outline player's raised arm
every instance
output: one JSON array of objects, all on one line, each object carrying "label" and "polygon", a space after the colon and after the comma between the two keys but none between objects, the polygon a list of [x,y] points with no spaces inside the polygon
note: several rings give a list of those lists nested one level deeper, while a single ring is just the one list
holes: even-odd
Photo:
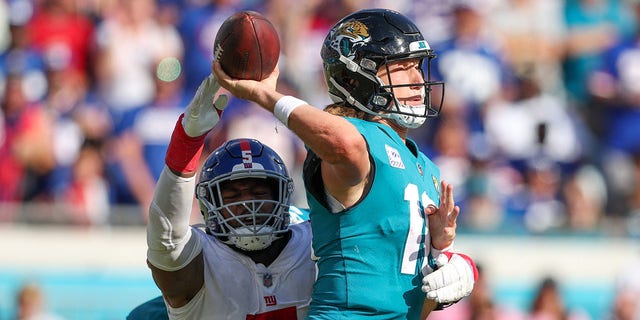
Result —
[{"label": "player's raised arm", "polygon": [[271,112],[295,133],[318,156],[323,160],[322,164],[326,190],[339,201],[348,205],[356,202],[362,192],[370,167],[365,141],[351,124],[339,117],[330,115],[297,98],[282,95],[275,90],[279,72],[277,65],[280,52],[279,37],[275,28],[265,17],[254,12],[244,12],[232,16],[225,21],[217,33],[214,43],[215,53],[215,61],[212,70],[223,86],[236,97],[252,101]]},{"label": "player's raised arm", "polygon": [[361,193],[365,179],[369,173],[370,166],[366,143],[356,128],[344,118],[330,114],[310,105],[305,101],[279,93],[275,89],[279,72],[277,67],[270,76],[261,81],[231,79],[222,69],[217,60],[213,65],[212,71],[219,79],[221,85],[236,97],[253,101],[272,113],[291,129],[301,140],[323,160],[323,179],[329,192],[346,206],[357,201]]},{"label": "player's raised arm", "polygon": [[215,96],[220,87],[214,76],[210,75],[201,84],[185,111],[178,120],[174,129],[165,159],[166,165],[159,178],[149,210],[149,220],[147,226],[147,259],[156,283],[169,303],[175,307],[183,306],[199,290],[203,283],[201,247],[198,237],[193,237],[189,223],[191,214],[195,184],[195,174],[206,134],[215,126],[227,102],[227,97],[223,95],[214,101]]}]

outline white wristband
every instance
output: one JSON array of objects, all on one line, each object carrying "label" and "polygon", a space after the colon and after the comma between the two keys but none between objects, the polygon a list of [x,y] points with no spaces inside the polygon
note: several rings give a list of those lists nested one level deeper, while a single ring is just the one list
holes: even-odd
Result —
[{"label": "white wristband", "polygon": [[285,126],[288,126],[288,119],[293,110],[300,106],[308,104],[307,102],[292,96],[284,96],[275,103],[274,110],[273,112],[275,117],[281,121]]}]

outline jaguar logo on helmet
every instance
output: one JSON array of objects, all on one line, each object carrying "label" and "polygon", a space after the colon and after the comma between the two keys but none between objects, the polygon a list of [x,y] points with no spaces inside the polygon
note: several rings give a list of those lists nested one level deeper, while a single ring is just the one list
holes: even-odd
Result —
[{"label": "jaguar logo on helmet", "polygon": [[331,42],[331,46],[343,55],[350,58],[354,57],[357,47],[361,46],[370,41],[370,35],[367,27],[364,23],[354,20],[346,22],[339,27],[335,29],[335,33],[332,35],[333,41]]},{"label": "jaguar logo on helmet", "polygon": [[364,40],[370,37],[369,32],[367,26],[363,23],[359,21],[350,21],[343,24],[338,30],[338,34],[350,37],[354,39],[359,39]]}]

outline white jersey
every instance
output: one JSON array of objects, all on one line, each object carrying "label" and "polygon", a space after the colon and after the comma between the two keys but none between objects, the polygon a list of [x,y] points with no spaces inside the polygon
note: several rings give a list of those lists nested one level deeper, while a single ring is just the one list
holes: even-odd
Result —
[{"label": "white jersey", "polygon": [[174,320],[181,319],[194,319],[275,320],[304,319],[311,297],[312,288],[316,275],[315,263],[311,258],[311,230],[309,221],[303,223],[290,225],[291,237],[287,245],[275,261],[268,267],[254,262],[248,257],[237,252],[214,237],[197,228],[192,229],[195,236],[199,236],[202,244],[204,261],[204,286],[188,304],[179,308],[172,308],[167,304],[169,318]]}]

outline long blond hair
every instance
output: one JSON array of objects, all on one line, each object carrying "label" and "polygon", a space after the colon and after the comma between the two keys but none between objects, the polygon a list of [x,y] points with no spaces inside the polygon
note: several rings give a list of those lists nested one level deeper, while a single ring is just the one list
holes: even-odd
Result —
[{"label": "long blond hair", "polygon": [[324,108],[324,111],[337,116],[350,117],[369,121],[373,121],[373,116],[363,111],[357,109],[353,107],[348,106],[344,102],[340,103],[336,103],[329,105]]},{"label": "long blond hair", "polygon": [[346,103],[342,102],[340,103],[336,103],[329,105],[324,108],[324,111],[333,115],[345,117],[350,117],[372,122],[381,123],[386,125],[390,127],[399,134],[402,139],[405,140],[407,136],[407,128],[402,127],[395,122],[396,121],[389,120],[377,115],[373,115],[357,109],[354,107],[348,106]]}]

